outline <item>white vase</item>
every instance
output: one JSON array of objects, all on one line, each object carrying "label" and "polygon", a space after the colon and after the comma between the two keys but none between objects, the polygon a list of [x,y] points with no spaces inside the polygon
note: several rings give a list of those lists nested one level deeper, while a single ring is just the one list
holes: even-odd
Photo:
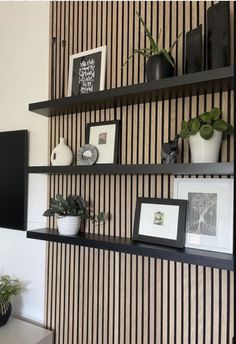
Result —
[{"label": "white vase", "polygon": [[201,137],[199,131],[196,135],[191,135],[189,139],[191,155],[191,159],[192,163],[214,163],[218,161],[219,152],[222,140],[222,132],[220,131],[214,130],[214,133],[212,137],[208,140],[206,140]]},{"label": "white vase", "polygon": [[57,219],[58,229],[59,233],[65,235],[75,235],[79,233],[81,222],[81,217],[79,216],[65,216]]},{"label": "white vase", "polygon": [[53,150],[51,156],[51,162],[53,166],[66,166],[71,165],[71,164],[73,160],[73,154],[70,148],[65,144],[65,140],[64,138],[60,138],[60,142]]}]

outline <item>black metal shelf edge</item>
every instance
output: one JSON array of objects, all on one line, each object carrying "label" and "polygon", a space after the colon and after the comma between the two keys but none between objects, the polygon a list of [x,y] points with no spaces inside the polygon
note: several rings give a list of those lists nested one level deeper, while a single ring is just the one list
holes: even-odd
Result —
[{"label": "black metal shelf edge", "polygon": [[148,164],[126,165],[118,165],[110,164],[87,166],[32,166],[28,167],[28,173],[51,174],[119,174],[155,174],[188,175],[232,175],[234,172],[234,167],[233,163],[177,163],[175,164]]},{"label": "black metal shelf edge", "polygon": [[192,249],[189,248],[179,249],[161,246],[143,243],[133,241],[132,239],[128,239],[103,235],[80,233],[76,236],[66,236],[59,234],[57,230],[45,228],[47,229],[42,229],[27,231],[27,238],[42,240],[61,243],[76,245],[125,253],[173,261],[222,269],[234,271],[234,260],[233,255],[229,254],[214,252]]},{"label": "black metal shelf edge", "polygon": [[29,110],[48,117],[52,116],[91,110],[109,108],[119,106],[141,103],[148,101],[154,101],[179,97],[226,90],[233,88],[234,82],[234,66],[229,66],[217,69],[205,71],[162,79],[161,80],[126,86],[82,95],[51,100],[34,103],[29,104]]}]

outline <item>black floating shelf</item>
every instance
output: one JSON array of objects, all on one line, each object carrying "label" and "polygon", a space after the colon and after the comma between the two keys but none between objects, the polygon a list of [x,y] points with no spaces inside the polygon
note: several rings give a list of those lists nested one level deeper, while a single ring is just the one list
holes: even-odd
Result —
[{"label": "black floating shelf", "polygon": [[48,117],[53,116],[91,110],[97,110],[101,109],[146,102],[200,94],[232,89],[234,86],[234,67],[232,66],[227,67],[179,76],[138,84],[111,89],[82,95],[57,99],[29,104],[29,110]]},{"label": "black floating shelf", "polygon": [[66,236],[59,234],[57,230],[53,229],[39,229],[37,230],[27,231],[27,238],[42,240],[61,243],[76,245],[125,253],[173,261],[216,268],[234,271],[234,260],[233,255],[229,254],[192,249],[189,248],[179,249],[137,242],[133,241],[132,239],[128,239],[103,235],[80,233],[75,236]]},{"label": "black floating shelf", "polygon": [[233,163],[182,163],[184,164],[178,163],[174,164],[154,164],[120,165],[108,164],[88,166],[36,166],[28,167],[28,173],[49,174],[117,174],[125,175],[130,174],[155,174],[178,175],[232,175],[234,172],[234,167]]}]

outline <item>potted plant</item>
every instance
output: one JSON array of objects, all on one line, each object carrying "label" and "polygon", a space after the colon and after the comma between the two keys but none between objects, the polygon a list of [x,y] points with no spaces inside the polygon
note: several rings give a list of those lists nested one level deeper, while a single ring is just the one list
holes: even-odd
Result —
[{"label": "potted plant", "polygon": [[148,29],[141,16],[137,11],[136,13],[138,16],[140,21],[144,28],[146,36],[150,42],[150,48],[134,49],[134,54],[130,55],[128,59],[124,65],[137,53],[147,58],[146,69],[146,81],[152,81],[157,80],[168,77],[172,77],[174,74],[175,63],[174,59],[171,54],[171,53],[179,38],[181,34],[181,32],[177,38],[168,50],[164,49],[159,49],[159,45],[158,42],[160,38],[161,32],[160,31],[156,42],[153,37],[149,29]]},{"label": "potted plant", "polygon": [[227,123],[220,118],[221,112],[219,108],[214,107],[210,112],[205,112],[195,118],[188,121],[183,121],[181,127],[180,136],[184,139],[190,138],[189,139],[191,155],[191,159],[193,163],[213,162],[217,162],[222,139],[226,138],[227,135],[233,134],[234,129],[232,125]]},{"label": "potted plant", "polygon": [[105,221],[105,215],[102,211],[97,215],[92,216],[88,214],[88,211],[86,203],[83,198],[77,195],[70,195],[65,199],[58,193],[55,198],[50,198],[50,207],[42,215],[48,217],[56,215],[59,233],[66,235],[76,235],[79,231],[81,224],[82,219],[88,218],[95,224],[101,223]]},{"label": "potted plant", "polygon": [[22,285],[19,279],[10,277],[11,276],[2,274],[1,276],[0,274],[0,327],[6,324],[11,314],[12,308],[10,300],[13,295],[17,295],[22,289]]}]

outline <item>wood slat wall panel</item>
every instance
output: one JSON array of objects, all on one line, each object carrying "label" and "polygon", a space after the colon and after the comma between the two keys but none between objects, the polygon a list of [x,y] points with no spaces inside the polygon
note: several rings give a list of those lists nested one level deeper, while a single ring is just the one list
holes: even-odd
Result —
[{"label": "wood slat wall panel", "polygon": [[[134,344],[158,344],[209,343],[230,344],[233,333],[233,273],[210,268],[129,255],[88,248],[59,244],[47,243],[46,321],[47,327],[55,330],[55,344],[104,344],[119,343]],[[145,81],[145,60],[137,54],[126,66],[121,67],[134,49],[149,46],[135,12],[139,11],[156,37],[161,28],[161,42],[166,48],[181,31],[182,36],[173,52],[176,62],[176,74],[181,75],[184,71],[185,42],[183,38],[186,32],[202,23],[204,33],[206,29],[206,11],[214,2],[184,2],[180,1],[128,2],[74,1],[76,2],[52,2],[50,13],[51,22],[50,29],[50,98],[66,96],[67,90],[69,55],[107,44],[106,88],[117,87]],[[61,137],[65,137],[75,156],[80,146],[85,143],[85,128],[87,123],[118,119],[122,122],[120,154],[120,162],[125,164],[138,163],[161,163],[161,144],[173,138],[179,132],[182,120],[193,117],[214,105],[222,108],[224,118],[232,123],[234,118],[234,95],[232,90],[208,95],[200,95],[175,99],[72,114],[50,118],[50,153]],[[137,196],[163,197],[172,197],[174,176],[164,176],[81,175],[56,176],[51,175],[49,179],[49,196],[53,197],[58,192],[63,194],[76,193],[89,200],[95,211],[104,210],[112,216],[103,226],[93,228],[92,223],[85,223],[84,231],[127,237],[132,236],[136,200]],[[233,137],[224,141],[220,155],[221,161],[233,161]],[[180,161],[190,161],[188,142],[180,143]],[[230,2],[231,27],[233,27],[234,4]],[[52,228],[56,226],[55,220],[50,219],[49,224]],[[230,58],[233,62],[233,45]],[[204,34],[204,47],[206,40]]]}]

